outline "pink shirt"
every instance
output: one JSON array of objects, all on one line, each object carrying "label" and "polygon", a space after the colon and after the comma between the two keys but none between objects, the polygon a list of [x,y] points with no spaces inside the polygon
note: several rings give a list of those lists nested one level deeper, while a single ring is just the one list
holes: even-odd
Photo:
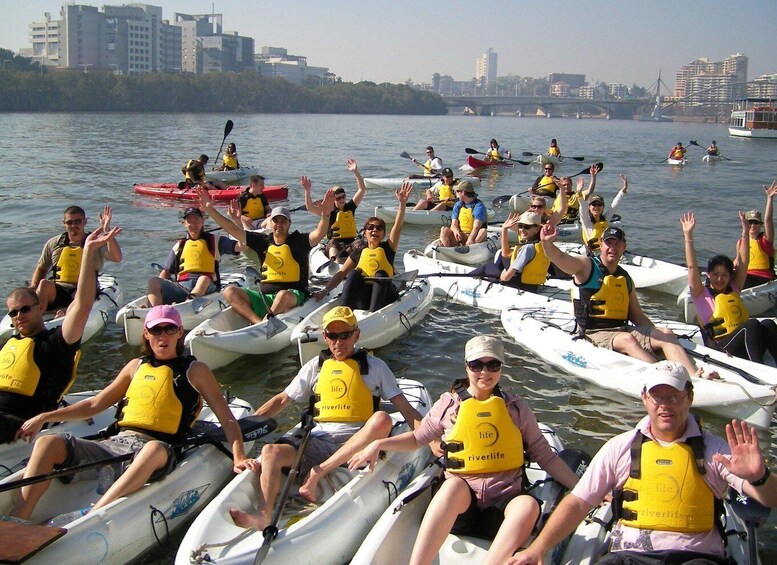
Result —
[{"label": "pink shirt", "polygon": [[[558,456],[552,449],[542,434],[535,416],[524,399],[513,394],[505,393],[505,400],[511,419],[521,431],[524,448],[530,458],[544,468]],[[457,476],[465,480],[474,492],[481,508],[487,508],[506,498],[522,493],[522,468],[513,470],[487,474],[452,475],[446,471],[446,477]],[[456,394],[445,392],[423,419],[419,428],[413,432],[416,440],[423,445],[447,436],[453,427],[461,400]]]},{"label": "pink shirt", "polygon": [[[703,291],[698,297],[693,299],[694,305],[696,306],[697,316],[700,323],[703,326],[709,323],[713,316],[715,305],[715,300],[708,286],[703,285]],[[730,287],[732,291],[738,294],[740,291],[736,285],[732,283]]]},{"label": "pink shirt", "polygon": [[[588,469],[571,493],[592,506],[598,505],[606,494],[622,487],[629,475],[631,461],[630,448],[636,432],[632,430],[618,435],[607,442],[594,457]],[[716,528],[704,533],[690,534],[634,528],[617,523],[612,531],[610,551],[630,550],[639,551],[683,550],[718,555],[723,555],[723,542]],[[730,473],[720,464],[711,460],[714,453],[730,454],[729,446],[724,440],[704,431],[704,455],[706,471],[704,479],[717,498],[725,498],[729,485],[741,494],[744,480]],[[688,437],[698,436],[701,432],[695,420],[689,416],[685,435],[677,440],[682,442]],[[636,429],[653,440],[647,415],[639,423]]]}]

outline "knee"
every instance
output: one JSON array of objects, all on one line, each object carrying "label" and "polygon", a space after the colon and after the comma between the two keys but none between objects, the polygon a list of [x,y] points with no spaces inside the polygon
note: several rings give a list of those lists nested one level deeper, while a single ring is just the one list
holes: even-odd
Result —
[{"label": "knee", "polygon": [[261,453],[261,459],[263,466],[271,467],[274,466],[280,466],[281,454],[284,446],[280,444],[267,444],[263,446]]},{"label": "knee", "polygon": [[391,418],[388,413],[381,410],[379,410],[371,416],[365,425],[372,437],[378,438],[387,437],[391,430],[393,423]]},{"label": "knee", "polygon": [[35,442],[33,448],[33,454],[47,454],[67,453],[67,440],[58,434],[42,435]]},{"label": "knee", "polygon": [[153,464],[154,469],[160,468],[166,464],[168,459],[168,449],[165,443],[154,440],[145,444],[138,453],[136,459],[141,460],[145,463]]},{"label": "knee", "polygon": [[675,343],[679,343],[675,335],[670,328],[664,327],[655,327],[651,333],[651,337],[657,338],[664,342]]},{"label": "knee", "polygon": [[226,287],[223,291],[224,298],[230,304],[241,299],[241,295],[246,296],[244,291],[240,287],[230,285]]},{"label": "knee", "polygon": [[151,277],[148,281],[147,286],[148,292],[154,294],[161,292],[161,281],[160,277]]}]

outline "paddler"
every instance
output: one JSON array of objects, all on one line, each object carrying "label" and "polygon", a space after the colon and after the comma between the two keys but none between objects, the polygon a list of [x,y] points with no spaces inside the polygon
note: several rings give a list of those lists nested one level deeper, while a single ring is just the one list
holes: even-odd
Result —
[{"label": "paddler", "polygon": [[[360,333],[355,315],[349,307],[339,306],[327,312],[322,321],[322,332],[327,349],[304,365],[287,387],[264,404],[254,414],[272,418],[294,402],[304,402],[309,404],[309,415],[316,420],[303,454],[298,476],[303,483],[299,490],[300,495],[313,502],[317,497],[317,484],[327,473],[345,463],[355,453],[373,440],[388,436],[392,427],[391,417],[385,412],[377,410],[381,399],[389,400],[413,429],[421,422],[421,416],[409,403],[399,387],[395,376],[384,362],[356,346]],[[267,444],[262,448],[261,459],[248,461],[248,468],[260,475],[259,507],[256,513],[250,514],[234,508],[229,511],[236,525],[261,531],[270,524],[274,504],[283,480],[283,469],[292,466],[300,442],[298,438],[284,437],[274,444]],[[339,400],[345,397],[354,401],[345,405]],[[344,394],[341,390],[343,386],[348,389]]]},{"label": "paddler", "polygon": [[[345,279],[340,303],[353,309],[367,310],[374,312],[397,300],[398,294],[391,278],[395,275],[394,264],[395,255],[398,249],[407,202],[412,192],[412,184],[406,181],[401,188],[394,193],[399,203],[392,229],[386,242],[386,222],[378,217],[368,217],[363,228],[364,238],[366,245],[352,252],[338,271],[327,283],[323,290],[314,294],[314,298],[319,302]],[[365,280],[369,277],[382,277],[384,280]]]},{"label": "paddler", "polygon": [[[90,233],[85,231],[87,220],[85,211],[80,206],[70,206],[64,211],[63,222],[65,232],[48,240],[44,246],[40,257],[31,278],[30,287],[35,289],[41,308],[44,312],[50,310],[59,309],[58,315],[64,314],[64,309],[68,307],[73,300],[77,287],[82,280],[79,274],[85,240]],[[118,262],[122,261],[122,253],[118,242],[111,238],[105,246],[101,246],[92,271],[89,276],[94,278],[102,269],[105,261]],[[109,206],[105,206],[99,218],[104,231],[109,231],[113,212]],[[50,279],[45,278],[50,272]]]},{"label": "paddler", "polygon": [[189,207],[182,213],[182,222],[186,230],[186,236],[178,240],[171,250],[159,276],[151,277],[148,282],[148,301],[151,306],[183,302],[193,297],[199,297],[216,292],[220,287],[219,266],[222,255],[229,254],[237,255],[245,247],[236,240],[223,235],[216,235],[205,230],[205,221],[201,209],[197,207]]},{"label": "paddler", "polygon": [[745,216],[749,226],[749,252],[750,256],[746,279],[742,288],[745,289],[767,283],[775,278],[773,206],[773,199],[777,191],[777,181],[773,181],[769,187],[763,186],[766,196],[766,203],[763,217],[759,210],[749,210]]},{"label": "paddler", "polygon": [[265,178],[259,174],[250,176],[249,185],[238,197],[238,205],[242,216],[241,221],[243,226],[247,229],[270,229],[270,224],[269,219],[271,208],[266,196],[264,194]]},{"label": "paddler", "polygon": [[97,293],[96,267],[102,249],[120,233],[120,228],[109,229],[108,219],[105,230],[101,227],[92,232],[85,240],[79,268],[80,283],[75,291],[72,302],[60,326],[52,329],[45,329],[43,317],[45,311],[34,290],[27,287],[21,287],[12,291],[6,301],[8,312],[17,334],[11,337],[0,350],[0,443],[10,442],[26,419],[56,408],[59,401],[75,378],[81,338]]},{"label": "paddler", "polygon": [[686,151],[681,142],[678,141],[674,147],[670,151],[668,155],[667,159],[680,160],[684,158]]},{"label": "paddler", "polygon": [[452,170],[446,167],[442,171],[440,181],[426,191],[426,198],[420,199],[413,210],[452,210],[457,200],[455,191],[455,187],[460,181],[460,179],[456,179]]},{"label": "paddler", "polygon": [[[204,400],[217,417],[226,435],[232,455],[234,472],[240,473],[247,465],[240,428],[221,393],[217,381],[207,366],[184,354],[184,332],[180,316],[172,306],[156,306],[149,311],[144,323],[141,350],[143,355],[126,364],[114,381],[93,397],[59,409],[41,414],[26,421],[16,437],[31,442],[46,423],[87,419],[120,402],[118,433],[110,438],[98,441],[77,438],[69,434],[44,435],[37,439],[25,471],[25,478],[48,473],[56,466],[71,467],[111,458],[128,453],[136,453],[130,463],[123,466],[120,475],[89,511],[96,510],[138,490],[146,483],[160,480],[174,469],[181,452],[172,446],[183,442],[200,412]],[[50,481],[22,487],[10,516],[29,520],[37,503],[49,486]]]},{"label": "paddler", "polygon": [[442,227],[440,231],[440,245],[447,247],[452,247],[483,242],[487,237],[487,208],[477,197],[474,187],[471,182],[464,180],[456,185],[455,190],[459,200],[453,207],[450,227]]},{"label": "paddler", "polygon": [[716,140],[713,140],[706,150],[706,154],[712,156],[718,156],[719,154],[719,149],[716,144]]},{"label": "paddler", "polygon": [[544,174],[536,178],[530,190],[532,195],[555,198],[559,191],[559,179],[554,175],[555,167],[552,163],[547,163],[543,166]]},{"label": "paddler", "polygon": [[[425,151],[427,160],[422,164],[414,158],[410,160],[423,169],[423,175],[419,178],[438,176],[443,168],[443,163],[441,159],[435,156],[434,148],[431,146],[427,146]],[[417,175],[410,175],[410,178],[418,178]]]},{"label": "paddler", "polygon": [[203,153],[196,159],[191,159],[183,166],[181,170],[184,176],[184,181],[178,184],[179,188],[185,188],[190,189],[196,186],[204,186],[211,189],[223,189],[227,187],[222,181],[207,181],[205,176],[206,166],[209,161],[209,157]]},{"label": "paddler", "polygon": [[432,499],[423,517],[410,560],[410,564],[429,564],[433,562],[448,532],[493,539],[484,563],[501,564],[527,541],[540,514],[539,501],[523,489],[524,454],[567,488],[573,488],[579,480],[547,442],[528,403],[521,397],[501,390],[499,386],[504,362],[504,348],[500,340],[493,336],[482,335],[471,339],[466,343],[464,365],[466,377],[454,381],[451,391],[443,394],[414,431],[375,440],[349,460],[349,469],[353,471],[366,465],[372,471],[382,451],[410,451],[442,439],[445,452],[445,479]]},{"label": "paddler", "polygon": [[492,138],[489,145],[489,149],[486,154],[485,162],[501,162],[506,158],[511,160],[511,151],[508,149],[502,149],[496,139]]},{"label": "paddler", "polygon": [[562,157],[561,156],[561,152],[556,139],[552,138],[550,144],[550,145],[547,151],[547,155],[558,158]]},{"label": "paddler", "polygon": [[236,144],[234,143],[229,143],[227,147],[226,151],[222,157],[223,162],[219,170],[224,171],[235,170],[240,168],[240,166],[237,155]]},{"label": "paddler", "polygon": [[[291,232],[291,213],[287,207],[280,206],[273,208],[270,217],[273,233],[267,234],[246,230],[216,210],[213,200],[207,190],[197,187],[200,208],[210,215],[216,223],[239,242],[257,253],[262,262],[262,282],[258,291],[243,289],[231,285],[224,288],[224,296],[235,312],[248,320],[252,325],[263,321],[268,313],[264,306],[265,302],[270,305],[270,312],[277,315],[302,305],[308,299],[308,257],[311,249],[322,240],[329,226],[329,215],[334,205],[334,191],[330,189],[321,203],[322,213],[317,227],[311,233]],[[258,292],[264,293],[264,300],[259,296]]]},{"label": "paddler", "polygon": [[717,564],[732,563],[724,555],[725,541],[718,511],[730,488],[768,507],[777,507],[777,479],[771,474],[760,448],[756,431],[744,422],[733,420],[726,425],[726,441],[702,429],[690,412],[694,397],[692,382],[684,366],[663,360],[653,366],[645,378],[641,398],[647,414],[636,427],[609,440],[599,451],[578,483],[553,512],[542,530],[529,547],[507,561],[509,565],[533,565],[541,562],[544,556],[576,529],[589,513],[609,495],[613,496],[617,519],[610,536],[609,553],[598,560],[599,564]]},{"label": "paddler", "polygon": [[612,218],[619,205],[627,192],[628,186],[628,179],[625,175],[619,174],[623,185],[613,200],[610,210],[605,215],[604,210],[605,202],[603,196],[596,194],[591,194],[595,187],[597,170],[595,166],[591,166],[591,179],[588,190],[583,195],[583,200],[587,202],[587,211],[580,215],[581,232],[582,240],[590,253],[594,253],[599,249],[600,241],[603,233],[610,225],[607,216]]}]

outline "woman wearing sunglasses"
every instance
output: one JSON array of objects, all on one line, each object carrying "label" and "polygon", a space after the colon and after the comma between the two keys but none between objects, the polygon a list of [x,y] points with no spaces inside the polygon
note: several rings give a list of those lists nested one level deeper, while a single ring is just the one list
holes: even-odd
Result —
[{"label": "woman wearing sunglasses", "polygon": [[526,400],[516,395],[503,392],[498,386],[504,361],[503,344],[494,336],[478,336],[467,341],[465,352],[465,378],[454,381],[451,392],[444,393],[414,431],[374,441],[348,462],[351,470],[367,465],[372,469],[381,451],[409,451],[443,438],[445,478],[424,515],[411,557],[410,564],[432,563],[449,532],[493,539],[484,563],[502,563],[527,540],[539,515],[538,500],[523,492],[523,474],[524,452],[563,485],[571,489],[578,479],[547,443]]},{"label": "woman wearing sunglasses", "polygon": [[[384,240],[386,233],[386,224],[382,219],[375,217],[368,218],[364,225],[363,236],[367,245],[352,252],[338,272],[332,277],[323,290],[313,295],[318,302],[345,279],[340,304],[353,309],[367,310],[374,312],[397,300],[398,295],[391,279],[394,275],[394,260],[399,244],[407,202],[412,192],[412,184],[405,182],[395,195],[399,202],[396,216],[388,240]],[[366,280],[372,277],[385,277],[385,280]]]},{"label": "woman wearing sunglasses", "polygon": [[773,199],[777,191],[777,181],[773,181],[769,187],[763,186],[766,196],[766,204],[763,217],[759,210],[751,210],[746,213],[746,218],[749,228],[749,246],[750,260],[743,289],[749,288],[767,283],[775,278],[773,207]]},{"label": "woman wearing sunglasses", "polygon": [[[609,226],[609,221],[604,212],[605,201],[601,195],[591,194],[595,188],[598,169],[595,165],[590,168],[590,181],[588,189],[584,192],[584,199],[588,206],[587,212],[581,211],[579,215],[582,239],[591,254],[599,249],[602,235]],[[622,186],[612,203],[608,215],[612,217],[626,193],[628,188],[628,178],[621,173]]]}]

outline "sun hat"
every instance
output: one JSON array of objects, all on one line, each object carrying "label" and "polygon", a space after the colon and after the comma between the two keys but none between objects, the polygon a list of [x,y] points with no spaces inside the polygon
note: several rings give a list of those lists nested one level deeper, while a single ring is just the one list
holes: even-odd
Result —
[{"label": "sun hat", "polygon": [[481,335],[473,338],[468,341],[465,347],[465,361],[471,361],[486,357],[492,357],[504,363],[504,348],[502,342],[494,336],[486,335]]},{"label": "sun hat", "polygon": [[336,321],[341,321],[354,328],[357,327],[357,319],[350,307],[342,306],[338,306],[328,311],[324,316],[322,322],[322,326],[325,330],[327,326]]},{"label": "sun hat", "polygon": [[532,225],[542,225],[542,220],[541,215],[527,210],[528,211],[523,212],[519,218],[518,221],[519,224]]}]

